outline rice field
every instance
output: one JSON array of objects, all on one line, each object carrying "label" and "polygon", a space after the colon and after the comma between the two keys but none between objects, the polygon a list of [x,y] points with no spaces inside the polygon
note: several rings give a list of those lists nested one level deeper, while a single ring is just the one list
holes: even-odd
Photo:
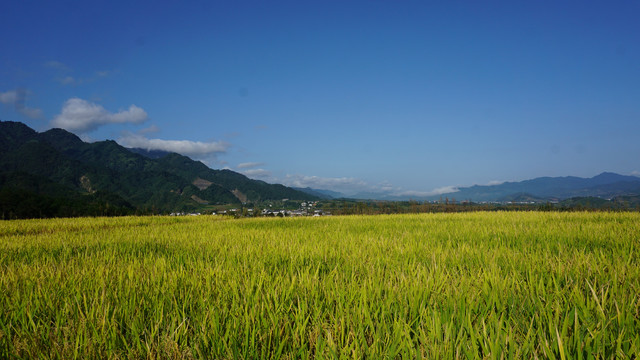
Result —
[{"label": "rice field", "polygon": [[640,358],[640,213],[572,213],[512,212],[295,218],[234,219],[210,216],[59,219],[0,222],[0,358],[221,359],[363,359],[542,358],[559,359]]}]

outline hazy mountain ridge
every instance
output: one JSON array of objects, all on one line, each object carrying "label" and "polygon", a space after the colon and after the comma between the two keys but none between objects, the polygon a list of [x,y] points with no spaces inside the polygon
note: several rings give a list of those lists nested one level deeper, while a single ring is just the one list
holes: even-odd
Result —
[{"label": "hazy mountain ridge", "polygon": [[[145,156],[123,147],[111,140],[90,143],[86,143],[73,134],[61,129],[53,129],[40,133],[19,122],[0,122],[0,188],[2,192],[2,212],[6,213],[26,202],[14,197],[19,192],[23,198],[35,200],[39,207],[46,205],[48,200],[61,204],[68,200],[83,202],[91,200],[93,205],[105,208],[107,204],[100,204],[101,199],[110,199],[109,204],[118,204],[123,212],[138,211],[159,212],[196,209],[204,203],[213,204],[241,203],[240,198],[247,201],[278,200],[284,198],[303,200],[319,198],[284,186],[250,179],[243,175],[229,170],[212,170],[202,163],[176,153],[167,153],[160,157]],[[211,183],[207,187],[195,186],[198,179]],[[72,216],[65,211],[64,216]]]},{"label": "hazy mountain ridge", "polygon": [[608,172],[604,172],[591,178],[582,178],[573,176],[561,177],[543,177],[517,182],[507,182],[497,185],[476,185],[469,187],[460,187],[459,191],[430,197],[434,200],[443,197],[454,198],[458,200],[485,201],[503,201],[507,198],[515,195],[525,193],[542,201],[549,201],[562,200],[574,197],[598,197],[607,199],[623,195],[640,195],[640,178],[633,176],[626,176]]},{"label": "hazy mountain ridge", "polygon": [[339,192],[330,190],[322,189],[316,189],[308,187],[304,188],[298,187],[292,187],[295,189],[299,191],[305,192],[305,193],[316,196],[322,199],[334,199],[343,198],[346,196],[345,195]]},{"label": "hazy mountain ridge", "polygon": [[[624,175],[608,172],[604,172],[591,178],[584,178],[572,176],[560,177],[542,177],[516,182],[506,182],[495,185],[475,185],[468,187],[459,187],[458,191],[426,196],[402,196],[384,192],[360,192],[347,197],[354,199],[370,199],[390,201],[423,200],[433,201],[446,200],[481,202],[534,202],[538,203],[552,201],[560,201],[576,197],[586,198],[590,197],[606,199],[622,196],[633,196],[640,195],[640,177]],[[312,189],[316,193],[321,193],[326,190]]]}]

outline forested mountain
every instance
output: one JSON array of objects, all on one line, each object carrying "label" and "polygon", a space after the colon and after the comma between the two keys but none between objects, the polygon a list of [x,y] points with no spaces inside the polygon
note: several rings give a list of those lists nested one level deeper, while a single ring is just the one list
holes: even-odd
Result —
[{"label": "forested mountain", "polygon": [[140,212],[149,213],[195,210],[206,204],[234,204],[287,198],[299,200],[313,200],[315,196],[283,186],[250,179],[243,175],[229,170],[212,170],[202,163],[175,153],[149,152],[127,149],[110,140],[91,143],[86,143],[73,134],[61,129],[53,129],[39,133],[19,122],[0,122],[0,208],[2,218],[120,214]]}]

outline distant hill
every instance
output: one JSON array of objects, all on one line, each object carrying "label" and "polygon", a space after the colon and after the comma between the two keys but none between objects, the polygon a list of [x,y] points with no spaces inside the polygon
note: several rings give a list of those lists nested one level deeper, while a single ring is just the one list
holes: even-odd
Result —
[{"label": "distant hill", "polygon": [[592,207],[597,208],[601,208],[605,207],[611,203],[611,201],[595,197],[575,197],[567,199],[560,202],[560,205],[567,207],[575,207],[579,206],[587,208],[591,208]]},{"label": "distant hill", "polygon": [[296,190],[304,192],[308,194],[316,196],[322,199],[334,199],[343,198],[346,196],[345,195],[339,192],[329,190],[321,189],[315,189],[308,187],[305,188],[293,187]]},{"label": "distant hill", "polygon": [[535,203],[556,202],[575,197],[587,198],[594,197],[605,199],[611,199],[615,197],[640,195],[640,177],[621,175],[609,172],[604,172],[591,178],[583,178],[570,176],[566,177],[543,177],[517,182],[507,182],[497,185],[476,185],[469,187],[459,187],[458,191],[428,196],[402,196],[384,192],[361,192],[348,196],[350,198],[359,199],[395,201],[422,200],[437,201],[441,199],[455,200],[457,202],[465,201],[482,202],[531,202]]},{"label": "distant hill", "polygon": [[526,194],[537,201],[562,200],[575,197],[595,197],[607,199],[623,195],[640,195],[640,178],[633,176],[626,176],[608,172],[605,172],[591,178],[583,178],[570,176],[566,177],[543,177],[517,182],[507,182],[497,185],[477,185],[459,188],[459,191],[430,197],[429,199],[435,200],[441,198],[454,198],[459,201],[470,200],[477,202],[484,201],[504,201],[520,194]]},{"label": "distant hill", "polygon": [[640,195],[621,195],[623,196],[618,196],[613,198],[611,201],[615,203],[621,204],[624,207],[640,209]]},{"label": "distant hill", "polygon": [[[73,134],[61,129],[53,129],[40,133],[19,122],[0,122],[0,209],[2,218],[23,217],[95,215],[146,212],[192,211],[206,204],[234,204],[287,198],[297,200],[315,200],[319,197],[284,186],[250,179],[243,175],[229,170],[212,170],[202,163],[175,153],[154,152],[127,149],[110,140],[91,143],[86,143]],[[64,204],[75,204],[72,208]]]}]

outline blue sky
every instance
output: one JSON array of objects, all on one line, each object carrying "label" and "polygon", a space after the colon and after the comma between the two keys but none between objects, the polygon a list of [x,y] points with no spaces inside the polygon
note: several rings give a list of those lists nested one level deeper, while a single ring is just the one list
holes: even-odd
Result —
[{"label": "blue sky", "polygon": [[542,176],[593,176],[605,171],[640,175],[640,1],[597,2],[593,1],[446,1],[204,1],[163,5],[156,2],[103,1],[6,1],[0,7],[0,119],[24,122],[39,131],[61,126],[90,141],[114,139],[123,145],[173,150],[203,161],[213,168],[229,168],[266,181],[353,193],[357,191],[383,191],[414,196],[435,193],[458,186],[521,180]]}]

